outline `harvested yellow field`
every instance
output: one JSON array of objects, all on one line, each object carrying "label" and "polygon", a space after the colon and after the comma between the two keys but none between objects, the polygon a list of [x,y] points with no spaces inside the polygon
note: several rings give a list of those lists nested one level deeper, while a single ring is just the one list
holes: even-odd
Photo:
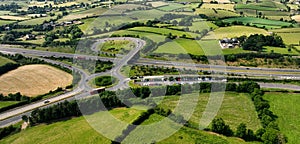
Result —
[{"label": "harvested yellow field", "polygon": [[1,19],[10,20],[25,20],[29,19],[29,18],[17,16],[12,16],[6,15],[4,16],[0,16]]},{"label": "harvested yellow field", "polygon": [[160,1],[156,1],[154,2],[150,2],[148,3],[152,5],[152,7],[159,7],[168,5],[168,3]]},{"label": "harvested yellow field", "polygon": [[0,76],[0,93],[6,95],[10,93],[15,93],[19,92],[23,95],[34,97],[35,96],[47,93],[51,90],[55,90],[59,87],[65,87],[71,84],[73,79],[72,75],[65,72],[54,67],[49,66],[47,65],[43,65],[38,64],[34,65],[30,65],[22,66],[14,70]]},{"label": "harvested yellow field", "polygon": [[205,39],[215,39],[230,38],[239,37],[243,35],[250,36],[252,34],[260,34],[267,35],[269,34],[266,30],[252,27],[242,26],[232,26],[228,27],[222,27],[208,33],[207,35],[202,38]]},{"label": "harvested yellow field", "polygon": [[231,1],[229,0],[203,0],[204,3],[210,3],[212,1],[216,1],[220,4],[231,3]]},{"label": "harvested yellow field", "polygon": [[300,15],[294,15],[296,16],[292,16],[291,18],[296,21],[299,22],[300,22]]},{"label": "harvested yellow field", "polygon": [[214,9],[212,8],[216,9],[220,9],[224,10],[235,11],[234,8],[234,4],[214,4],[204,3],[201,7],[201,8],[208,9]]}]

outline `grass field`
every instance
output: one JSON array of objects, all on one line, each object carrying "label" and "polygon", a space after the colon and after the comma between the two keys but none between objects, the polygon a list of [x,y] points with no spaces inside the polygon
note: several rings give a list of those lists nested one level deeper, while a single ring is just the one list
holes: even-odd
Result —
[{"label": "grass field", "polygon": [[235,11],[234,8],[234,4],[211,4],[205,3],[203,4],[202,4],[201,8],[206,9],[214,9],[212,8],[216,9],[227,10],[231,11]]},{"label": "grass field", "polygon": [[9,24],[16,22],[16,21],[2,20],[0,20],[0,26],[6,25]]},{"label": "grass field", "polygon": [[188,7],[186,5],[175,3],[168,3],[168,5],[157,8],[158,10],[167,11],[173,11],[181,8]]},{"label": "grass field", "polygon": [[265,93],[264,98],[268,100],[270,104],[270,110],[276,114],[279,118],[278,118],[277,122],[281,131],[288,137],[288,143],[291,144],[300,143],[299,134],[300,136],[300,117],[299,112],[300,106],[299,104],[300,100],[300,95],[298,94],[284,93]]},{"label": "grass field", "polygon": [[101,7],[97,7],[95,8],[94,8],[82,11],[72,13],[64,17],[63,18],[58,20],[58,22],[70,21],[72,20],[84,18],[94,16],[98,16],[106,12],[108,10]]},{"label": "grass field", "polygon": [[2,93],[6,95],[10,93],[14,93],[19,92],[24,95],[29,96],[35,96],[47,93],[51,90],[55,90],[59,87],[65,87],[71,84],[72,82],[72,75],[69,74],[65,72],[55,68],[47,65],[27,65],[18,68],[14,70],[2,75],[0,78],[1,83],[0,84],[0,93]]},{"label": "grass field", "polygon": [[196,14],[203,14],[209,17],[223,18],[230,17],[236,17],[240,15],[238,14],[230,11],[224,10],[217,10],[216,9],[217,13],[212,9],[196,9]]},{"label": "grass field", "polygon": [[295,55],[299,55],[300,54],[296,51],[292,49],[291,50],[289,53],[288,48],[283,48],[273,47],[267,46],[265,47],[264,47],[266,52],[270,52],[273,51],[274,53],[287,54]]},{"label": "grass field", "polygon": [[169,29],[163,28],[146,27],[145,27],[137,27],[133,28],[130,28],[129,30],[142,32],[155,33],[153,34],[169,35],[167,34],[172,33],[172,35],[180,36],[185,35],[186,35],[187,38],[192,38],[197,36],[198,35],[194,33],[181,31]]},{"label": "grass field", "polygon": [[158,47],[154,52],[155,53],[166,53],[177,54],[181,54],[179,53],[185,54],[189,53],[197,55],[204,55],[204,51],[202,50],[201,45],[196,41],[187,39],[183,39],[179,38],[181,39],[176,39],[166,43]]},{"label": "grass field", "polygon": [[0,101],[0,109],[4,107],[6,107],[10,105],[12,105],[18,103],[18,101]]},{"label": "grass field", "polygon": [[132,18],[134,18],[140,20],[147,20],[151,19],[151,20],[153,19],[162,17],[162,16],[167,13],[156,9],[149,9],[151,10],[146,10],[134,11],[127,13],[127,17]]},{"label": "grass field", "polygon": [[48,21],[52,19],[55,19],[55,17],[54,17],[46,16],[48,17],[43,17],[31,19],[20,22],[18,23],[21,25],[32,25],[43,24],[44,21]]},{"label": "grass field", "polygon": [[[43,143],[52,143],[56,144],[67,143],[71,144],[78,143],[89,143],[106,144],[110,144],[110,140],[100,134],[95,130],[90,125],[84,117],[80,117],[78,118],[74,118],[70,120],[58,122],[52,124],[46,125],[42,124],[25,130],[17,134],[11,136],[4,139],[0,140],[0,143],[7,144],[15,144],[34,143],[38,142]],[[131,108],[117,108],[109,111],[117,120],[125,121],[123,122],[129,123],[138,117],[143,110],[138,110]],[[88,120],[97,120],[97,116],[105,116],[103,112],[99,112],[92,115],[86,116],[92,119]],[[110,126],[122,130],[120,127],[116,127],[116,125],[112,125]],[[110,127],[109,125],[105,125],[105,127]],[[107,121],[108,123],[111,121]]]},{"label": "grass field", "polygon": [[231,26],[229,27],[222,27],[208,33],[203,39],[217,39],[230,38],[239,37],[243,35],[250,36],[252,34],[262,34],[266,35],[269,33],[266,30],[262,29],[256,28],[245,26]]},{"label": "grass field", "polygon": [[11,60],[4,57],[1,57],[0,55],[0,67],[8,63],[15,63],[15,62]]},{"label": "grass field", "polygon": [[[220,117],[223,118],[226,123],[229,124],[232,129],[236,129],[237,126],[242,122],[246,124],[248,128],[249,128],[255,131],[262,127],[256,113],[254,106],[250,98],[247,94],[231,92],[227,92],[224,97],[222,105],[219,111],[218,112],[216,117]],[[208,101],[209,97],[209,93],[203,93],[205,94],[200,94],[198,100],[198,104],[190,120],[193,123],[198,125],[199,123]],[[166,99],[160,103],[161,106],[167,108],[171,109],[175,108],[178,103],[179,96],[171,96],[170,97],[166,97]],[[187,100],[191,101],[195,100],[195,97],[192,97]]]},{"label": "grass field", "polygon": [[280,33],[300,33],[300,28],[281,28],[283,29],[278,29],[270,30],[271,32]]},{"label": "grass field", "polygon": [[133,41],[125,40],[113,40],[109,41],[106,41],[106,42],[99,45],[98,44],[98,49],[102,51],[116,54],[122,53],[120,54],[125,54],[129,51],[135,47],[135,43],[131,42]]},{"label": "grass field", "polygon": [[161,42],[165,40],[165,36],[164,36],[157,34],[150,33],[144,32],[131,31],[127,30],[119,30],[121,31],[117,31],[112,34],[118,34],[122,35],[127,34],[134,35],[138,35],[142,37],[146,37],[152,40],[153,41],[159,43],[157,42]]},{"label": "grass field", "polygon": [[285,44],[299,44],[300,38],[300,33],[277,33],[277,35],[281,36]]},{"label": "grass field", "polygon": [[289,26],[292,24],[288,22],[287,22],[272,20],[258,18],[252,17],[239,17],[235,18],[231,18],[222,20],[225,22],[229,22],[230,23],[236,21],[244,23],[242,24],[247,24],[247,23],[251,25],[255,25],[260,27],[265,26],[267,28],[281,28],[283,26]]}]

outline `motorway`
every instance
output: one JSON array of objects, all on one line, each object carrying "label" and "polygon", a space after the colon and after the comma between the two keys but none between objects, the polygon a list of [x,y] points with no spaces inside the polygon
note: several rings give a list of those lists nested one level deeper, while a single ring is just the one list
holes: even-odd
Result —
[{"label": "motorway", "polygon": [[[17,53],[29,56],[56,57],[62,57],[75,58],[82,57],[85,59],[97,59],[103,61],[110,61],[114,62],[114,67],[109,71],[93,74],[88,74],[83,70],[74,66],[72,66],[59,62],[47,59],[40,58],[48,62],[61,65],[67,68],[72,68],[74,72],[78,72],[81,76],[81,80],[76,88],[72,91],[55,97],[49,98],[50,104],[45,105],[43,100],[33,103],[0,113],[0,128],[17,122],[21,120],[21,116],[25,114],[29,115],[32,110],[38,108],[44,107],[50,105],[60,102],[64,100],[75,100],[74,96],[78,97],[83,97],[89,95],[89,91],[93,90],[87,82],[98,76],[106,75],[110,75],[117,78],[120,82],[107,90],[116,90],[130,87],[128,85],[129,78],[123,76],[120,71],[123,66],[127,65],[128,61],[132,60],[137,53],[141,50],[146,43],[142,40],[137,38],[125,37],[117,37],[113,38],[107,38],[98,40],[91,48],[97,54],[97,46],[102,43],[109,40],[129,40],[135,43],[135,48],[121,58],[110,58],[79,54],[75,54],[54,52],[35,50],[30,49],[12,48],[5,47],[0,45],[0,52],[9,53]],[[229,70],[243,70],[247,69],[249,74],[252,75],[268,76],[271,74],[262,74],[262,72],[281,72],[287,74],[272,74],[272,76],[282,77],[285,76],[292,76],[300,80],[300,74],[289,74],[287,72],[300,73],[300,70],[296,69],[282,69],[260,68],[233,67],[213,65],[193,64],[178,62],[161,61],[142,58],[138,60],[137,64],[146,65],[152,65],[173,66],[177,68],[183,68],[181,67],[190,68],[203,68]],[[300,90],[299,86],[279,84],[270,84],[260,83],[261,87],[278,88],[288,88],[292,90]],[[241,74],[241,72],[236,72],[236,74]]]}]

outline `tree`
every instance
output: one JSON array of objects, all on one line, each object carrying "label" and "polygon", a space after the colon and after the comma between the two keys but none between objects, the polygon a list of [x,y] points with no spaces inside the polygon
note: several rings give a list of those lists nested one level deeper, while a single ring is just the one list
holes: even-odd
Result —
[{"label": "tree", "polygon": [[210,129],[214,132],[225,135],[226,136],[232,136],[233,134],[233,132],[230,128],[228,124],[227,126],[222,118],[216,118],[218,119],[214,119],[212,122],[212,129]]},{"label": "tree", "polygon": [[23,115],[22,118],[22,119],[24,122],[28,122],[28,116],[27,115]]},{"label": "tree", "polygon": [[235,135],[240,138],[245,139],[247,134],[247,129],[246,124],[242,123],[241,122],[237,128],[236,134]]},{"label": "tree", "polygon": [[287,137],[285,136],[281,133],[280,132],[280,131],[270,128],[271,129],[267,129],[266,132],[262,135],[262,139],[264,143],[265,144],[282,144],[287,143]]}]

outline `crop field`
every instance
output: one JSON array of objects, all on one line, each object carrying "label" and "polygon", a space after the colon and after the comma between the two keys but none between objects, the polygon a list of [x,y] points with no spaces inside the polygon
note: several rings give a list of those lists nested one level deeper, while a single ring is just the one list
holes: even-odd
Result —
[{"label": "crop field", "polygon": [[196,9],[196,14],[203,14],[209,17],[223,18],[230,17],[236,17],[240,15],[238,14],[230,11],[224,10],[217,10],[216,9],[217,13],[212,9]]},{"label": "crop field", "polygon": [[173,11],[178,9],[188,7],[186,5],[175,3],[168,3],[168,5],[166,6],[164,6],[157,8],[158,10],[167,11]]},{"label": "crop field", "polygon": [[2,93],[5,95],[12,93],[20,92],[22,94],[28,96],[35,96],[47,93],[51,90],[55,90],[59,87],[65,87],[71,84],[72,82],[72,75],[69,74],[65,72],[55,68],[47,65],[25,65],[7,73],[0,76],[0,82],[1,80],[0,87],[0,93]]},{"label": "crop field", "polygon": [[266,0],[259,3],[255,3],[243,4],[237,4],[235,8],[238,9],[250,9],[255,10],[270,11],[274,11],[282,9],[283,10],[287,10],[287,7],[284,5],[278,2],[273,1],[269,0]]},{"label": "crop field", "polygon": [[[76,143],[86,143],[109,144],[110,140],[100,134],[94,129],[90,125],[84,117],[80,117],[78,118],[74,118],[70,120],[58,122],[52,124],[46,125],[42,124],[25,130],[17,134],[11,136],[4,139],[0,140],[0,143],[7,144],[15,144],[34,143],[38,141],[42,143],[51,143],[56,144],[67,143],[71,144]],[[142,111],[130,108],[117,108],[109,111],[115,118],[128,123],[131,122],[139,116]],[[99,112],[87,117],[98,119],[96,117],[103,115],[104,112]],[[111,124],[107,124],[106,127],[111,126],[122,130],[121,128]]]},{"label": "crop field", "polygon": [[244,24],[248,24],[247,23],[251,25],[264,26],[268,28],[281,28],[283,26],[289,26],[292,24],[288,22],[287,22],[272,20],[263,19],[259,18],[251,17],[239,17],[235,18],[231,18],[222,20],[225,22],[230,22],[228,23],[236,21],[241,22]]},{"label": "crop field", "polygon": [[291,50],[289,53],[288,48],[282,48],[274,47],[266,46],[264,51],[269,52],[273,51],[274,53],[287,54],[295,55],[299,55],[300,54],[296,51],[292,49]]},{"label": "crop field", "polygon": [[270,30],[271,32],[278,33],[300,33],[300,28],[281,28],[283,29],[278,29]]},{"label": "crop field", "polygon": [[292,144],[300,142],[299,136],[300,134],[300,117],[299,112],[300,106],[299,104],[300,100],[300,96],[299,94],[285,93],[265,93],[264,98],[268,100],[270,104],[270,110],[275,113],[278,117],[277,122],[281,131],[288,137],[288,143]]},{"label": "crop field", "polygon": [[183,54],[187,54],[189,53],[197,55],[204,55],[204,52],[201,47],[199,43],[196,41],[185,39],[180,39],[182,38],[178,39],[168,42],[158,47],[154,52],[155,53],[165,53],[178,54],[182,53]]},{"label": "crop field", "polygon": [[18,103],[18,101],[0,101],[0,109],[4,107],[5,107]]},{"label": "crop field", "polygon": [[1,57],[0,55],[0,66],[2,66],[8,63],[15,63],[15,62],[11,60],[4,57]]},{"label": "crop field", "polygon": [[203,39],[217,39],[230,38],[239,37],[244,35],[249,36],[252,34],[262,34],[266,35],[269,33],[266,30],[252,27],[244,26],[232,26],[228,27],[222,27],[208,33]]},{"label": "crop field", "polygon": [[224,10],[235,11],[234,6],[234,4],[211,4],[205,3],[203,4],[202,4],[201,8],[204,9],[214,9],[212,8],[216,9],[220,9]]},{"label": "crop field", "polygon": [[[260,120],[259,120],[255,110],[255,108],[250,98],[247,94],[231,92],[226,92],[226,93],[223,100],[222,105],[218,112],[216,117],[219,118],[223,118],[226,123],[229,124],[232,129],[236,129],[236,128],[240,123],[244,123],[248,126],[247,127],[255,131],[261,128]],[[210,96],[210,93],[199,94],[199,98],[194,96],[195,97],[191,96],[190,97],[185,99],[191,101],[198,99],[198,104],[190,120],[191,122],[195,124],[199,124],[200,120],[201,117],[206,107],[208,100]],[[171,97],[166,97],[160,104],[162,107],[171,109],[175,108],[178,103],[179,97],[177,96],[169,96]]]}]

